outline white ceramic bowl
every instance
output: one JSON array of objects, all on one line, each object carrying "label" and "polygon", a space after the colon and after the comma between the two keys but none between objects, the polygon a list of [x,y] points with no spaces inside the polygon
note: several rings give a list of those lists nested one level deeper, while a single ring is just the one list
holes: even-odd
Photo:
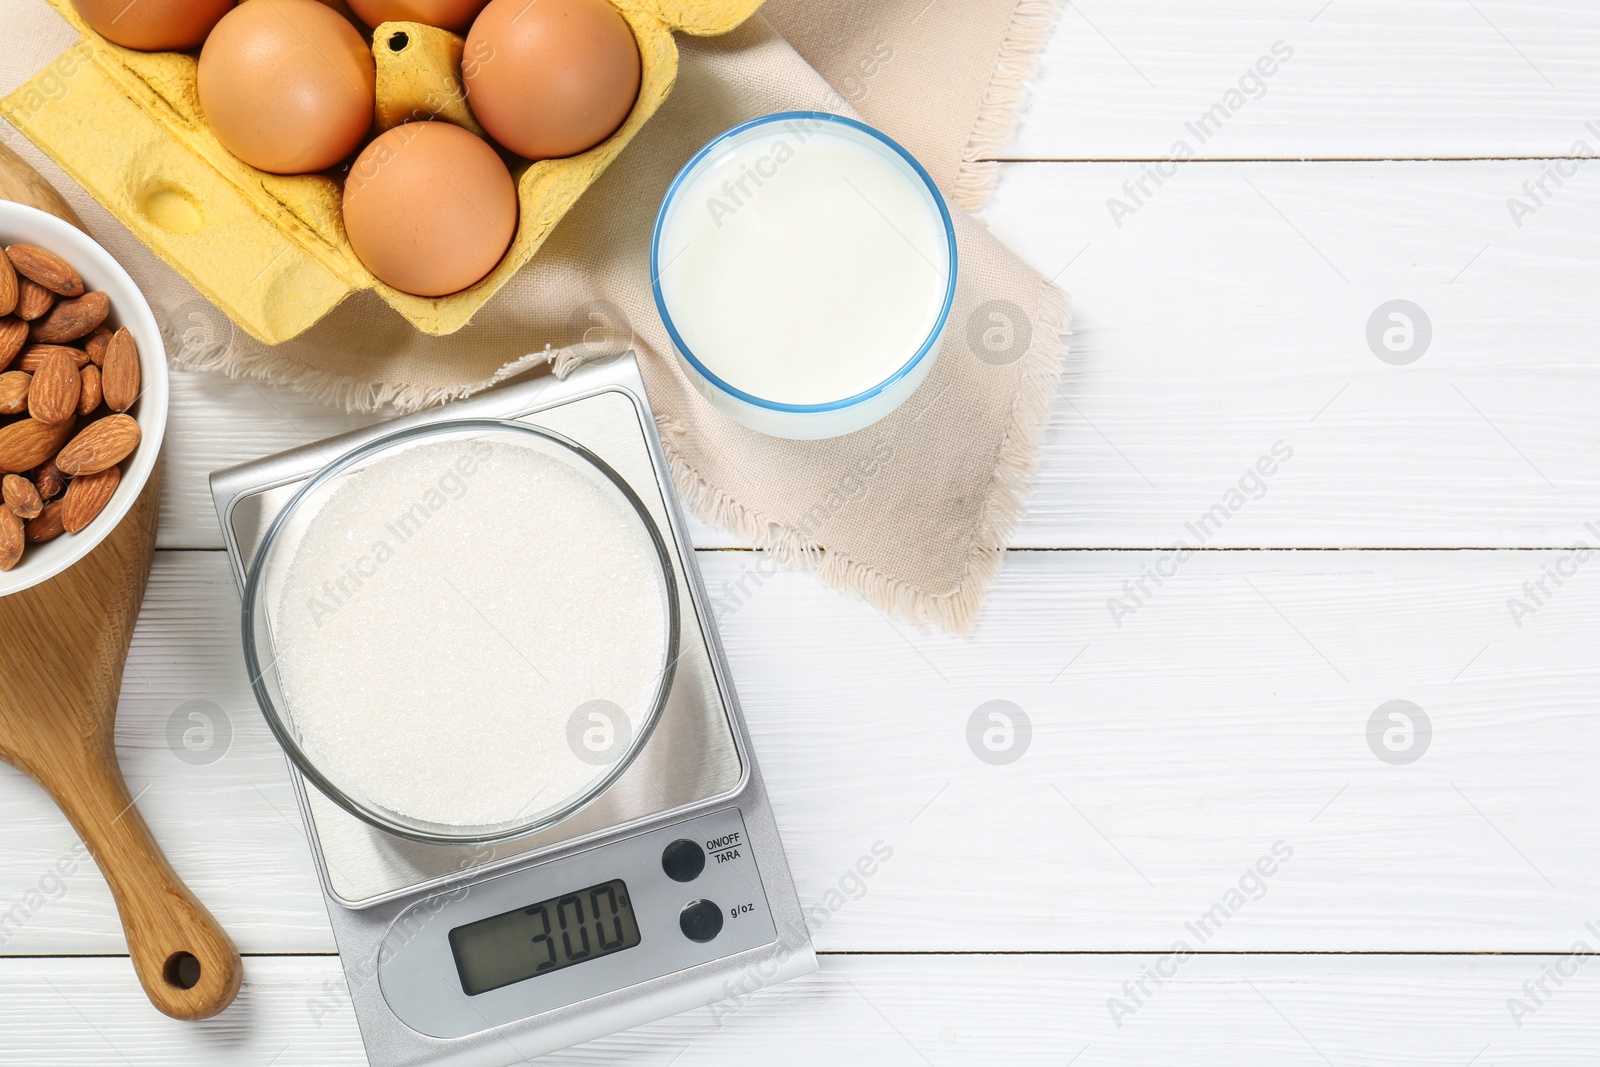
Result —
[{"label": "white ceramic bowl", "polygon": [[165,428],[169,398],[168,377],[163,340],[156,319],[134,282],[112,256],[81,230],[47,212],[0,199],[0,245],[33,244],[60,255],[80,273],[87,289],[106,292],[111,304],[108,325],[129,327],[139,352],[142,391],[130,413],[141,426],[141,440],[132,457],[123,461],[123,475],[113,498],[87,528],[75,534],[64,533],[44,544],[27,544],[18,565],[8,572],[0,572],[0,597],[22,590],[55,576],[83,558],[111,532],[131,508],[155,467]]}]

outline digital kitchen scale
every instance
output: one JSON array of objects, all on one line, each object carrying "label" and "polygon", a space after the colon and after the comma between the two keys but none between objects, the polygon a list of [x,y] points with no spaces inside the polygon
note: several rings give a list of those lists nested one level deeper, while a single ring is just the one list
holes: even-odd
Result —
[{"label": "digital kitchen scale", "polygon": [[375,1067],[431,1064],[501,1067],[810,972],[817,964],[718,637],[641,378],[631,354],[583,366],[564,379],[540,378],[212,474],[210,485],[240,585],[273,520],[307,480],[340,456],[398,431],[462,420],[505,420],[556,434],[592,452],[628,483],[662,534],[681,611],[681,636],[671,687],[656,727],[632,764],[591,803],[544,830],[493,844],[437,844],[390,834],[337,805],[290,767],[369,1062]]}]

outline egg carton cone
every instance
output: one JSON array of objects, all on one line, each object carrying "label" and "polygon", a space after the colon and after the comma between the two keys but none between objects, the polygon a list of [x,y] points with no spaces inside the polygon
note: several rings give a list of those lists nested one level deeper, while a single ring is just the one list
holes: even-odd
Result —
[{"label": "egg carton cone", "polygon": [[[355,291],[371,289],[421,332],[443,336],[459,330],[535,254],[559,221],[658,109],[674,85],[679,62],[674,30],[707,37],[731,31],[753,14],[762,0],[611,0],[633,31],[643,62],[638,100],[620,128],[601,144],[576,156],[540,161],[510,160],[519,195],[519,226],[512,245],[494,270],[467,290],[433,299],[407,294],[382,283],[361,263],[346,238],[341,215],[342,181],[327,174],[277,176],[248,166],[225,149],[204,121],[196,87],[197,58],[187,53],[144,53],[114,45],[89,28],[69,0],[48,0],[83,38],[0,103],[0,113],[135,234],[253,337],[273,345],[300,335]],[[483,135],[468,107],[461,77],[464,41],[454,33],[414,23],[388,21],[372,31],[377,84],[373,134],[414,119],[448,121]]]}]

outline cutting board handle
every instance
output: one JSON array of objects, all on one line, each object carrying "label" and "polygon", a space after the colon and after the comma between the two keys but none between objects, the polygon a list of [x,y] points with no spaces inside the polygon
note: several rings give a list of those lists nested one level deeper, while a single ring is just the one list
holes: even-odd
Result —
[{"label": "cutting board handle", "polygon": [[[226,1008],[240,989],[243,965],[232,941],[183,883],[166,860],[130,796],[114,750],[114,718],[124,661],[153,555],[160,468],[155,469],[130,514],[92,553],[63,574],[0,601],[0,656],[8,684],[0,694],[0,756],[37,780],[65,813],[94,858],[114,895],[136,973],[155,1008],[182,1021],[209,1018]],[[54,188],[4,144],[0,144],[0,198],[40,208],[84,230],[82,221]]]},{"label": "cutting board handle", "polygon": [[27,768],[61,808],[90,851],[113,894],[126,935],[134,969],[151,1003],[164,1014],[182,1020],[201,1020],[216,1015],[231,1003],[241,986],[242,960],[230,938],[179,878],[159,848],[131,796],[110,743],[91,744],[81,760],[63,760]]}]

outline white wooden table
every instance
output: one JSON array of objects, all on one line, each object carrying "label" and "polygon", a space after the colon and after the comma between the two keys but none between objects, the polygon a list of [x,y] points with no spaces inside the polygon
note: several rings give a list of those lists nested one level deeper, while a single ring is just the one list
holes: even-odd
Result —
[{"label": "white wooden table", "polygon": [[[1600,791],[1599,556],[1569,547],[1600,544],[1600,165],[1579,161],[1600,151],[1600,5],[1479,0],[1093,0],[1066,8],[987,217],[997,234],[1074,293],[1076,337],[1031,510],[972,640],[917,633],[794,572],[771,577],[722,627],[803,898],[829,909],[816,934],[822,972],[722,1013],[693,1012],[552,1057],[553,1064],[752,1064],[1594,1064],[1600,1053]],[[246,984],[235,1008],[202,1025],[161,1018],[137,991],[109,895],[92,867],[60,881],[50,872],[75,839],[40,791],[6,768],[0,782],[0,1063],[360,1065],[362,1053],[284,769],[244,683],[230,579],[203,478],[208,471],[362,423],[278,390],[178,375],[159,553],[128,668],[117,739],[129,781],[169,857],[246,953]],[[995,766],[968,748],[968,719],[993,699],[1022,709],[1032,736],[1021,758]],[[1368,318],[1389,301],[1410,300],[1428,319],[1431,342],[1379,358],[1368,342]],[[168,740],[194,700],[230,735],[210,762],[184,762]],[[703,568],[714,588],[756,562],[724,533],[697,528]],[[1411,701],[1416,732],[1371,735],[1373,713],[1393,700]],[[1202,552],[1174,556],[1187,527],[1220,503]],[[1280,41],[1273,74],[1228,95]],[[869,880],[852,873],[874,846],[893,852]],[[1258,482],[1249,474],[1274,448],[1292,454]]]}]

